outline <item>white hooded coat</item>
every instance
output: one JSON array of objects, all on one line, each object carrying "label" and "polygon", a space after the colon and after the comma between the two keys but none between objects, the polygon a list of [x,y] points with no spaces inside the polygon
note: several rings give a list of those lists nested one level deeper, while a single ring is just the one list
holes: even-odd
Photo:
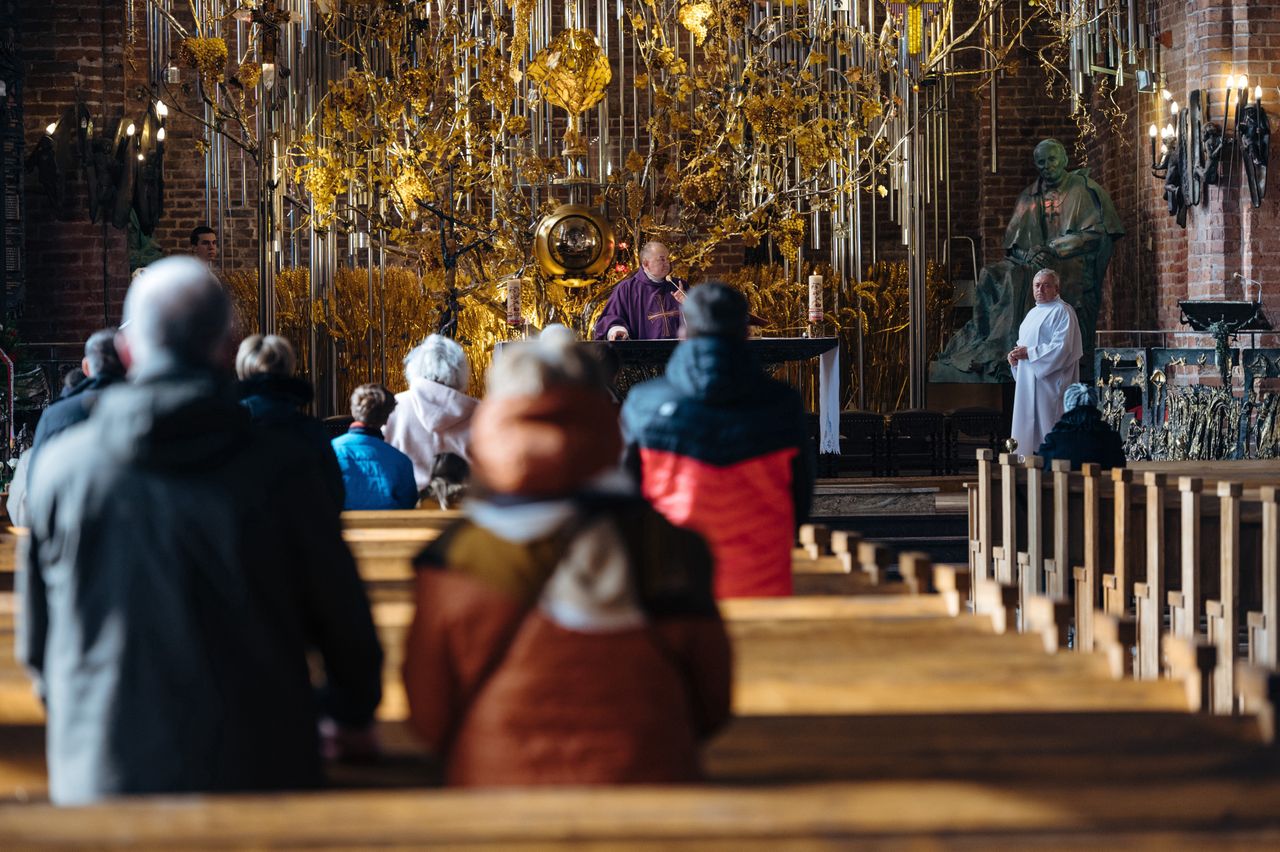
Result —
[{"label": "white hooded coat", "polygon": [[397,405],[384,429],[386,442],[407,455],[413,461],[415,481],[420,493],[428,485],[436,456],[445,452],[452,452],[470,461],[468,445],[471,419],[478,401],[443,384],[417,377],[411,382],[409,390],[396,395]]}]

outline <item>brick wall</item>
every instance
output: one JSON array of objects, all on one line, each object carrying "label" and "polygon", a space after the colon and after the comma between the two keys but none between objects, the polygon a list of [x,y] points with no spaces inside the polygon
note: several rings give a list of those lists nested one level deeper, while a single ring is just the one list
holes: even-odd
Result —
[{"label": "brick wall", "polygon": [[[1136,179],[1137,206],[1134,217],[1142,229],[1139,244],[1154,289],[1153,321],[1165,329],[1179,329],[1177,301],[1182,298],[1241,297],[1240,283],[1232,278],[1235,273],[1263,281],[1269,313],[1280,309],[1280,294],[1270,297],[1267,285],[1280,284],[1280,199],[1270,196],[1259,210],[1251,207],[1239,157],[1232,159],[1229,147],[1223,165],[1223,183],[1208,190],[1208,202],[1188,209],[1186,230],[1180,228],[1166,213],[1158,182],[1141,173]],[[1275,109],[1280,63],[1271,58],[1280,43],[1280,22],[1267,4],[1255,4],[1240,0],[1198,0],[1194,3],[1160,0],[1158,20],[1166,47],[1161,56],[1167,85],[1176,100],[1185,105],[1192,89],[1207,90],[1212,97],[1212,119],[1221,124],[1224,85],[1229,75],[1247,74],[1251,87],[1262,83],[1265,105]],[[1155,95],[1141,94],[1136,96],[1138,121],[1127,131],[1130,139],[1137,139],[1143,127],[1169,121],[1164,103]]]},{"label": "brick wall", "polygon": [[[118,321],[127,275],[125,233],[89,221],[85,181],[80,176],[68,182],[69,192],[62,205],[55,205],[32,172],[26,183],[28,269],[26,303],[19,329],[25,341],[44,345],[36,357],[50,357],[49,353],[73,351],[95,329]],[[123,30],[119,4],[74,0],[54,4],[24,0],[21,11],[25,25],[20,54],[26,65],[25,114],[27,150],[34,150],[45,128],[75,102],[77,80],[82,100],[98,122],[115,118],[124,105]]]},{"label": "brick wall", "polygon": [[[93,330],[118,322],[129,275],[126,232],[89,221],[86,180],[81,172],[72,176],[66,201],[57,209],[33,172],[27,178],[27,244],[29,261],[27,299],[20,330],[37,359],[78,359],[75,350]],[[76,91],[100,128],[108,128],[118,116],[138,120],[149,104],[146,47],[137,28],[130,39],[125,4],[87,0],[50,4],[23,0],[24,40],[19,50],[26,65],[25,131],[29,151],[34,148],[46,126],[76,101]],[[209,222],[221,227],[223,250],[219,270],[257,268],[253,170],[241,181],[241,166],[247,160],[233,150],[228,159],[230,194],[221,223],[207,213],[205,159],[197,143],[209,139],[204,127],[173,109],[166,125],[165,210],[153,236],[165,253],[186,253],[190,228]],[[178,89],[182,105],[200,113],[192,72],[183,68]],[[134,0],[134,22],[141,22],[145,1]]]}]

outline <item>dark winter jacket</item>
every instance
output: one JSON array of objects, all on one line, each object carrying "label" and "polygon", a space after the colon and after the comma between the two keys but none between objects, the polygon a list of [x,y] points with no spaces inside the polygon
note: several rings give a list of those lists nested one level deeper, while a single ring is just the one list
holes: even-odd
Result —
[{"label": "dark winter jacket", "polygon": [[32,450],[38,449],[42,444],[57,434],[74,425],[87,419],[103,390],[112,385],[124,381],[124,375],[99,374],[92,377],[87,377],[65,391],[59,400],[51,404],[42,414],[37,424],[32,444]]},{"label": "dark winter jacket", "polygon": [[[340,519],[307,452],[280,434],[252,427],[245,409],[209,374],[174,370],[105,391],[89,420],[56,437],[32,464],[29,542],[21,561],[18,654],[33,676],[48,711],[47,744],[51,797],[58,804],[77,804],[115,795],[312,787],[322,782],[316,723],[321,712],[350,727],[369,724],[380,697],[382,656],[362,583],[341,536]],[[317,697],[308,666],[308,649],[318,649],[327,678],[326,691]]]},{"label": "dark winter jacket", "polygon": [[308,449],[330,494],[340,508],[345,502],[345,489],[342,473],[328,435],[320,421],[302,412],[302,407],[310,403],[313,396],[311,385],[303,379],[260,374],[240,382],[238,388],[241,404],[248,408],[254,423],[293,438]]},{"label": "dark winter jacket", "polygon": [[716,560],[716,593],[719,598],[791,594],[791,553],[796,525],[808,516],[813,484],[813,459],[800,398],[792,388],[767,376],[743,341],[714,337],[699,337],[681,343],[672,355],[664,377],[633,387],[624,405],[622,417],[630,464],[637,464],[643,495],[673,523],[700,532],[710,544]]},{"label": "dark winter jacket", "polygon": [[1095,406],[1081,405],[1065,413],[1045,437],[1036,454],[1044,459],[1046,464],[1055,459],[1069,460],[1073,470],[1080,470],[1082,463],[1098,463],[1103,469],[1126,466],[1122,441],[1118,433],[1102,420],[1099,410]]}]

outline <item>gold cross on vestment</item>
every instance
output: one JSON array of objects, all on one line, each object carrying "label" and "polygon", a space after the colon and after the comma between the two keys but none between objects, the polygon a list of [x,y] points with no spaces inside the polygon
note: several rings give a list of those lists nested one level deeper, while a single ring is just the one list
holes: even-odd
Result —
[{"label": "gold cross on vestment", "polygon": [[678,309],[649,314],[647,318],[651,321],[661,319],[663,324],[663,333],[664,337],[672,337],[669,322],[669,318],[680,316],[680,310]]},{"label": "gold cross on vestment", "polygon": [[[661,320],[663,328],[663,336],[668,338],[674,336],[671,331],[671,327],[669,321],[671,317],[679,317],[681,313],[679,303],[682,299],[676,299],[677,304],[672,310],[661,310],[648,314],[648,321]],[[658,306],[665,307],[667,300],[665,293],[661,291],[656,291],[651,297],[653,302]]]}]

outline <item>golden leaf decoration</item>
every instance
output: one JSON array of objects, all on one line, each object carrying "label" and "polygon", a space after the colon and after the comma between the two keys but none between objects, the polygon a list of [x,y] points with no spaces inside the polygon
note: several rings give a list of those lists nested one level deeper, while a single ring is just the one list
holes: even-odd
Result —
[{"label": "golden leaf decoration", "polygon": [[689,3],[680,7],[678,18],[681,24],[693,35],[698,46],[703,45],[706,39],[710,22],[713,16],[713,9],[711,3],[704,0],[697,2]]},{"label": "golden leaf decoration", "polygon": [[528,69],[528,77],[537,84],[539,92],[544,99],[576,116],[599,102],[612,78],[609,61],[593,33],[584,29],[567,29],[561,31],[544,49],[538,52]]}]

